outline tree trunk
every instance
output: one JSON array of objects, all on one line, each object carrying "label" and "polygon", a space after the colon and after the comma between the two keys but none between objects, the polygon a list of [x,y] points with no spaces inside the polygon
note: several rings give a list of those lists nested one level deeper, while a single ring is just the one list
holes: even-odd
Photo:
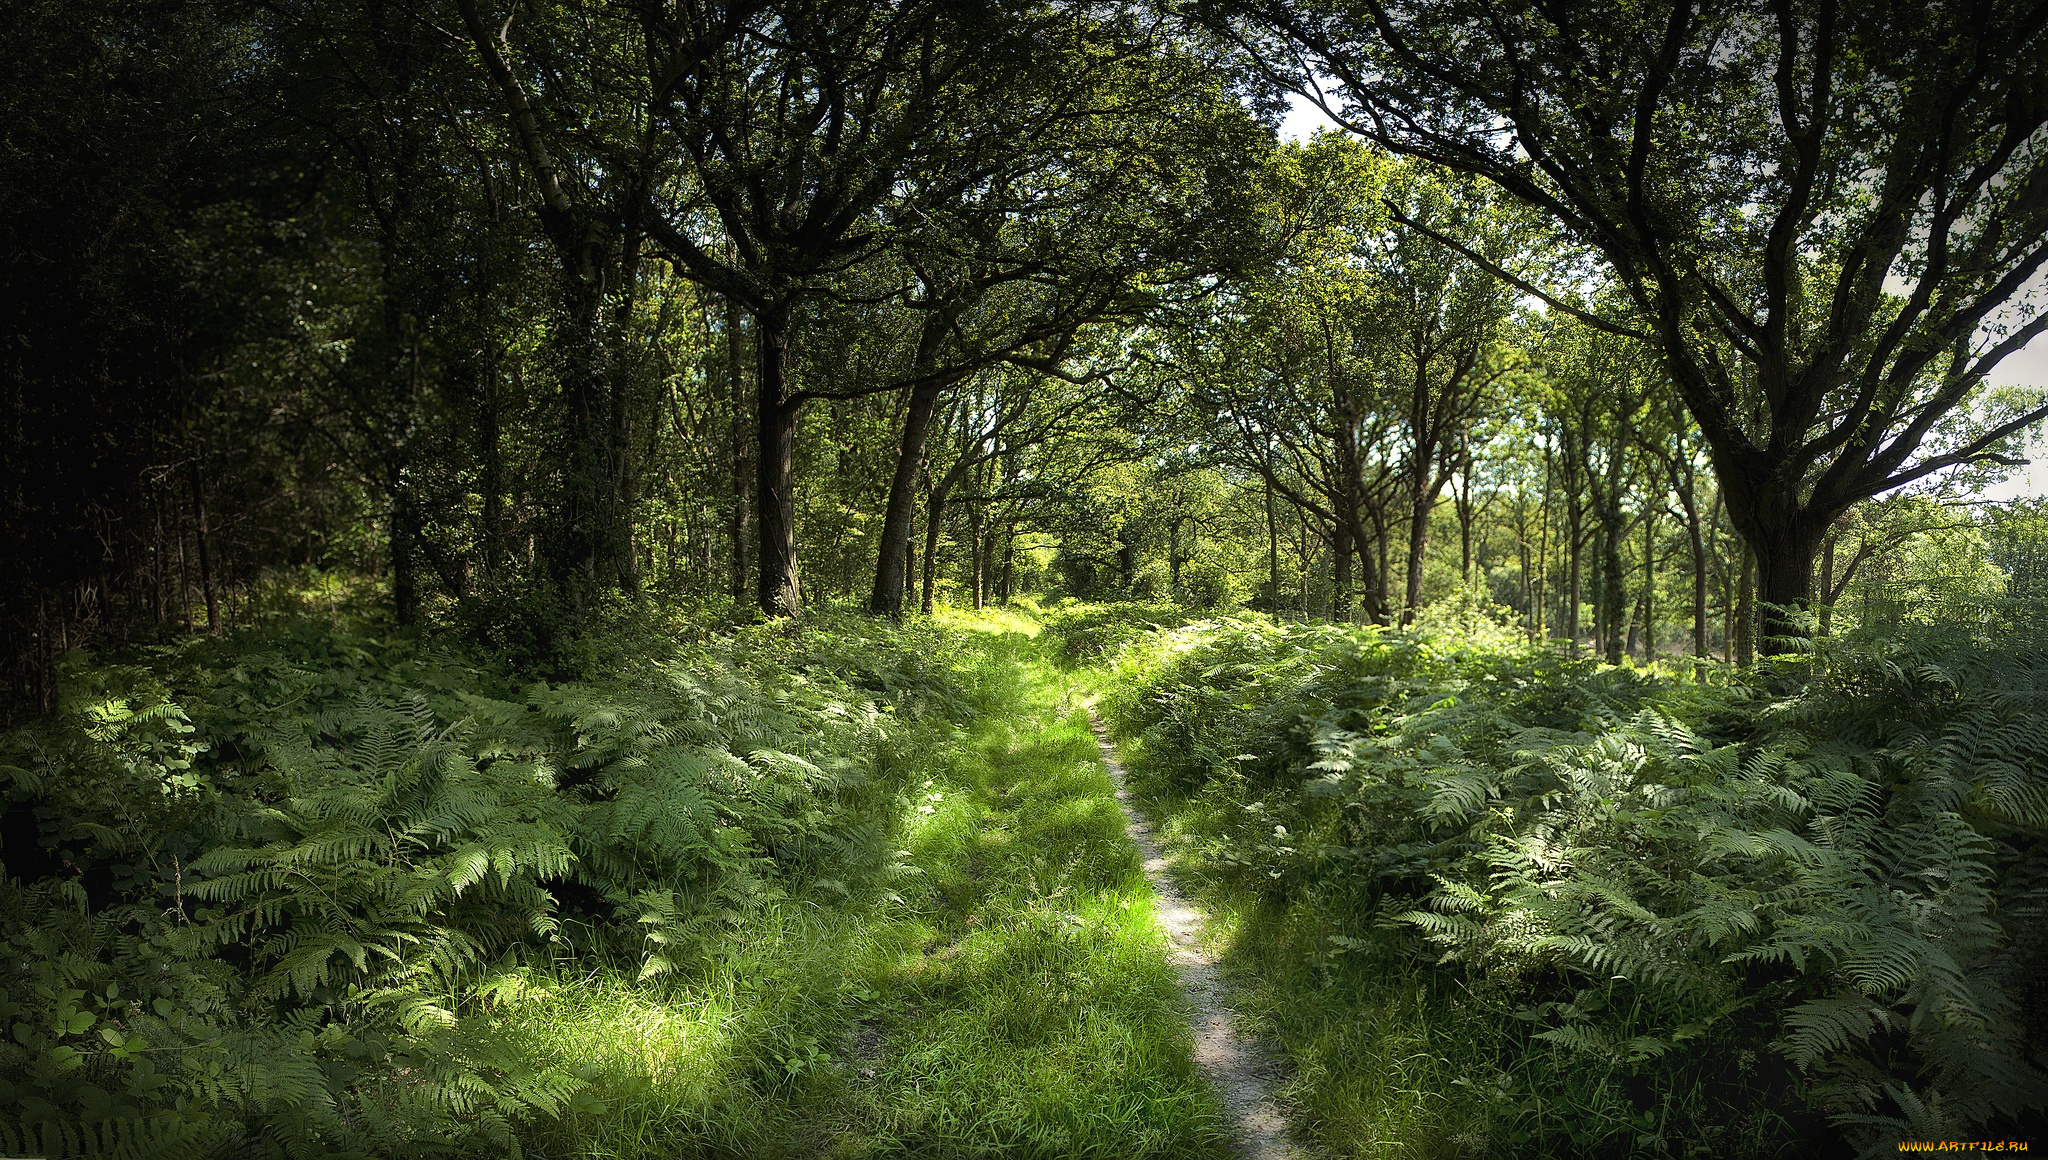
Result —
[{"label": "tree trunk", "polygon": [[997,592],[997,601],[1006,606],[1014,599],[1014,565],[1016,529],[1014,523],[1007,526],[1004,533],[1004,550]]},{"label": "tree trunk", "polygon": [[1580,599],[1582,590],[1583,514],[1575,501],[1567,511],[1567,553],[1566,630],[1568,655],[1575,657],[1579,656],[1581,623]]},{"label": "tree trunk", "polygon": [[1335,622],[1346,622],[1350,621],[1353,574],[1352,558],[1354,549],[1352,533],[1347,522],[1339,519],[1331,541],[1333,565],[1332,578],[1332,598],[1330,619]]},{"label": "tree trunk", "polygon": [[1815,566],[1828,531],[1846,507],[1829,510],[1805,506],[1796,489],[1781,487],[1769,480],[1750,477],[1743,469],[1748,465],[1723,466],[1720,472],[1731,525],[1749,548],[1755,564],[1754,599],[1763,606],[1752,625],[1751,645],[1771,654],[1789,646],[1774,642],[1806,637],[1813,631],[1807,616],[1813,611]]},{"label": "tree trunk", "polygon": [[728,297],[724,309],[731,412],[730,437],[732,449],[731,504],[728,519],[728,530],[731,546],[731,573],[729,579],[729,594],[736,610],[745,603],[748,585],[753,498],[751,494],[751,452],[753,441],[748,430],[749,411],[744,373],[745,355],[740,313],[735,303]]},{"label": "tree trunk", "polygon": [[1807,637],[1812,631],[1805,618],[1812,610],[1815,565],[1832,515],[1817,522],[1813,513],[1800,512],[1762,527],[1752,546],[1757,571],[1754,598],[1763,605],[1758,631],[1762,639],[1757,642],[1767,654],[1783,650],[1777,640]]},{"label": "tree trunk", "polygon": [[1540,640],[1549,641],[1552,633],[1549,612],[1550,589],[1548,572],[1552,525],[1552,461],[1550,451],[1546,445],[1544,481],[1539,512],[1539,532],[1532,604],[1532,644]]},{"label": "tree trunk", "polygon": [[1368,573],[1363,586],[1366,619],[1369,623],[1387,625],[1390,619],[1388,588],[1390,573],[1389,553],[1391,540],[1384,507],[1374,507],[1369,513],[1374,539],[1370,556],[1365,545],[1358,545],[1361,562],[1365,564]]},{"label": "tree trunk", "polygon": [[1310,548],[1311,540],[1309,522],[1304,514],[1297,512],[1296,533],[1297,558],[1300,564],[1298,573],[1300,602],[1299,609],[1301,622],[1305,624],[1311,619],[1311,609],[1309,579],[1311,572]]},{"label": "tree trunk", "polygon": [[416,625],[418,617],[417,564],[417,521],[410,505],[401,495],[394,497],[389,517],[389,526],[394,610],[398,625]]},{"label": "tree trunk", "polygon": [[1181,567],[1180,534],[1184,518],[1176,516],[1168,521],[1169,542],[1168,547],[1169,581],[1169,592],[1173,599],[1178,600],[1181,595],[1181,582],[1180,577]]},{"label": "tree trunk", "polygon": [[1642,516],[1644,527],[1644,583],[1642,604],[1644,643],[1643,658],[1646,664],[1654,661],[1656,642],[1654,589],[1655,585],[1654,512],[1646,503]]},{"label": "tree trunk", "polygon": [[1429,516],[1435,506],[1437,492],[1428,486],[1427,478],[1419,478],[1414,482],[1410,503],[1410,518],[1405,569],[1404,604],[1401,619],[1402,626],[1413,625],[1419,608],[1428,533]]},{"label": "tree trunk", "polygon": [[921,588],[920,609],[928,617],[934,612],[936,572],[941,523],[949,489],[942,485],[933,489],[927,500],[925,545]]},{"label": "tree trunk", "polygon": [[910,391],[896,464],[886,505],[874,585],[869,604],[869,612],[901,619],[906,583],[908,552],[915,512],[917,480],[922,469],[926,436],[942,387],[936,382],[919,384]]},{"label": "tree trunk", "polygon": [[[1694,657],[1704,660],[1708,655],[1706,548],[1692,478],[1688,473],[1680,491],[1681,506],[1685,519],[1691,570],[1692,592],[1692,632]],[[1696,678],[1703,683],[1708,671],[1703,663],[1696,667]]]},{"label": "tree trunk", "polygon": [[477,436],[481,471],[483,563],[486,575],[494,580],[500,575],[503,562],[505,472],[503,463],[502,398],[498,352],[495,338],[488,338],[483,363],[483,386]]},{"label": "tree trunk", "polygon": [[985,511],[980,501],[970,498],[967,503],[967,516],[970,546],[970,566],[972,594],[972,607],[978,612],[985,608],[987,562],[983,530],[985,519]]},{"label": "tree trunk", "polygon": [[1838,537],[1834,531],[1830,531],[1825,540],[1822,552],[1819,594],[1821,602],[1819,614],[1819,634],[1823,636],[1831,635],[1831,631],[1834,597],[1835,553]]},{"label": "tree trunk", "polygon": [[1472,475],[1474,464],[1469,445],[1469,430],[1460,433],[1461,485],[1454,493],[1456,512],[1460,528],[1461,583],[1469,590],[1473,584],[1473,535],[1476,511],[1472,498]]},{"label": "tree trunk", "polygon": [[759,609],[769,617],[791,616],[801,611],[802,603],[795,523],[794,449],[798,410],[790,401],[786,378],[788,337],[781,318],[772,316],[757,318],[757,470],[756,487],[760,548],[756,592]]},{"label": "tree trunk", "polygon": [[1459,507],[1461,575],[1461,582],[1469,589],[1473,584],[1473,537],[1474,513],[1469,502],[1460,502]]},{"label": "tree trunk", "polygon": [[199,458],[196,454],[190,464],[194,503],[196,552],[203,596],[207,612],[207,632],[217,634],[222,630],[217,593],[212,569],[209,519],[204,497],[203,474]]},{"label": "tree trunk", "polygon": [[1732,636],[1735,663],[1740,667],[1748,668],[1754,661],[1755,590],[1754,578],[1756,555],[1745,540],[1741,550],[1740,570],[1735,602],[1736,608]]},{"label": "tree trunk", "polygon": [[551,575],[566,588],[570,606],[579,615],[587,608],[591,593],[619,573],[612,552],[618,535],[610,523],[615,514],[609,496],[611,474],[609,393],[599,354],[595,294],[564,275],[571,284],[563,334],[557,336],[564,355],[560,383],[563,403],[561,492],[554,531],[543,541]]},{"label": "tree trunk", "polygon": [[1604,645],[1607,664],[1620,664],[1624,656],[1624,618],[1627,612],[1626,587],[1626,572],[1620,552],[1621,541],[1625,532],[1617,519],[1603,528],[1601,539],[1601,575],[1600,606],[1605,626]]},{"label": "tree trunk", "polygon": [[902,549],[903,563],[903,572],[907,598],[907,591],[919,576],[917,545],[920,538],[915,522],[915,508],[913,508],[913,519]]},{"label": "tree trunk", "polygon": [[1273,488],[1269,480],[1264,488],[1264,504],[1269,543],[1269,578],[1268,607],[1277,616],[1280,606],[1280,580],[1277,526]]},{"label": "tree trunk", "polygon": [[[1533,644],[1536,639],[1535,626],[1535,602],[1531,571],[1533,562],[1529,543],[1525,535],[1518,533],[1516,547],[1520,585],[1520,596],[1527,627],[1528,641]],[[1525,522],[1517,532],[1527,532]]]}]

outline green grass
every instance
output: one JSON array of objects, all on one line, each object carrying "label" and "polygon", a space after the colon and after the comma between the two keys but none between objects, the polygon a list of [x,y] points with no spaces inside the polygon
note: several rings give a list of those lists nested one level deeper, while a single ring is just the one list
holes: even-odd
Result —
[{"label": "green grass", "polygon": [[807,1156],[1197,1157],[1223,1154],[1221,1114],[1191,1058],[1190,1031],[1145,881],[1082,711],[1061,676],[1036,661],[1022,623],[983,623],[988,660],[976,677],[984,710],[965,732],[923,737],[923,751],[898,758],[924,767],[895,801],[891,835],[900,868],[825,897],[780,899],[745,919],[698,969],[644,982],[617,972],[570,978],[527,977],[494,993],[496,1026],[536,1062],[571,1068],[591,1082],[576,1109],[530,1135],[546,1157]]}]

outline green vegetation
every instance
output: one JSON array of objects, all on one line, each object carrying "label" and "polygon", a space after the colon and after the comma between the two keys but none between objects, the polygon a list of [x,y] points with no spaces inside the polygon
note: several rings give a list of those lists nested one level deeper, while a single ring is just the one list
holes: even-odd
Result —
[{"label": "green vegetation", "polygon": [[504,673],[434,643],[292,624],[74,672],[57,716],[7,736],[8,822],[33,837],[45,874],[24,858],[0,897],[0,998],[15,1034],[0,1045],[0,1146],[58,1154],[144,1148],[169,1154],[378,1154],[418,1148],[602,1156],[734,1155],[1200,1155],[1219,1139],[1215,1109],[1189,1058],[1188,1031],[1139,871],[1082,713],[1021,634],[827,620],[664,644],[634,624],[637,659],[623,675],[516,687]]},{"label": "green vegetation", "polygon": [[1184,863],[1229,914],[1227,947],[1254,1005],[1300,1068],[1293,1090],[1317,1137],[1339,1154],[1453,1155],[1483,1147],[1535,1154],[1798,1155],[1830,1136],[1819,1114],[1857,1144],[2016,1132],[2042,1106],[2040,965],[2048,780],[2039,702],[2048,643],[2032,628],[1899,627],[1804,660],[1804,689],[1781,699],[1744,680],[1715,685],[1561,659],[1500,630],[1462,634],[1284,626],[1244,620],[1198,623],[1125,649],[1107,679],[1117,727],[1137,741],[1135,766]]},{"label": "green vegetation", "polygon": [[1243,1003],[1284,1053],[1293,1126],[1343,1156],[1793,1155],[1937,1138],[2023,1137],[2048,1115],[2048,787],[2048,470],[2026,469],[2048,419],[2048,10],[2037,0],[1948,5],[1706,0],[1199,0],[576,0],[8,0],[0,39],[0,866],[0,1151],[73,1156],[1186,1156],[1272,1136],[1248,1065],[1212,1095],[1189,1057],[1256,1059],[1182,1010],[1159,931],[1084,723],[1098,705],[1132,747],[1137,781],[1212,911]]}]

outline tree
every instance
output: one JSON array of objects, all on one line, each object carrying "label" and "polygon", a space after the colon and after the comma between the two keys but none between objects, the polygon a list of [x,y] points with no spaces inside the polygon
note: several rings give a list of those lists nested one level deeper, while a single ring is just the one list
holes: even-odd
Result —
[{"label": "tree", "polygon": [[1438,243],[1437,238],[1455,238],[1460,248],[1497,263],[1524,249],[1529,238],[1510,207],[1496,206],[1476,182],[1410,165],[1393,168],[1384,195],[1391,222],[1383,234],[1361,249],[1373,288],[1372,345],[1388,405],[1395,411],[1402,436],[1408,531],[1401,621],[1411,624],[1419,607],[1430,516],[1459,464],[1468,431],[1512,360],[1500,345],[1514,308],[1511,294],[1494,276]]},{"label": "tree", "polygon": [[[1205,292],[1204,280],[1243,261],[1242,200],[1229,192],[1253,163],[1253,123],[1226,100],[1202,60],[1166,38],[1123,43],[1109,68],[1077,44],[1049,90],[1011,92],[1009,99],[1023,107],[970,196],[928,198],[914,192],[913,223],[899,229],[894,259],[903,269],[902,305],[920,318],[906,369],[896,378],[853,390],[905,389],[905,417],[879,545],[870,612],[900,616],[916,479],[923,468],[925,435],[942,394],[1000,362],[1072,380],[1076,373],[1061,366],[1086,329],[1111,320],[1128,327],[1180,296]],[[1202,180],[1161,180],[1189,154],[1208,158]]]},{"label": "tree", "polygon": [[1815,557],[1831,524],[1855,503],[1960,464],[2012,460],[2009,439],[2048,413],[2038,396],[1996,404],[1983,401],[1984,379],[2048,325],[2021,291],[2048,261],[2048,86],[2048,8],[2012,0],[1972,6],[1664,1],[1642,10],[1589,2],[1546,4],[1459,0],[1327,9],[1277,0],[1251,0],[1215,14],[1286,86],[1314,97],[1349,129],[1390,149],[1488,179],[1548,216],[1595,254],[1646,322],[1642,327],[1585,308],[1532,261],[1492,267],[1508,281],[1599,328],[1654,341],[1673,386],[1706,439],[1731,520],[1756,556],[1760,597],[1774,608],[1767,636],[1797,631],[1784,611],[1810,601]]},{"label": "tree", "polygon": [[[558,312],[554,332],[561,401],[561,483],[557,517],[546,541],[554,581],[567,587],[572,606],[585,605],[590,590],[634,588],[638,581],[633,543],[632,362],[621,339],[633,318],[645,232],[644,205],[653,176],[645,142],[646,105],[600,82],[570,91],[566,78],[587,76],[588,70],[552,62],[521,64],[510,42],[511,16],[493,29],[474,0],[456,0],[463,24],[503,107],[515,145],[537,192],[533,210],[554,258]],[[551,125],[533,96],[532,76],[539,76],[556,109]],[[558,49],[562,39],[545,33],[536,39],[544,49]],[[577,143],[573,152],[560,147],[563,135]]]},{"label": "tree", "polygon": [[[1120,74],[1124,100],[1156,79],[1131,70],[1131,59],[1151,52],[1151,37],[1127,22],[1050,9],[984,9],[922,0],[905,4],[691,4],[639,10],[650,63],[652,125],[676,178],[660,191],[650,234],[688,275],[745,306],[756,326],[761,607],[772,614],[800,608],[792,453],[798,410],[817,395],[789,381],[790,348],[799,310],[839,275],[891,252],[906,231],[986,197],[1002,202],[1023,178],[1060,187],[1059,172],[1015,171],[1014,154],[1050,136],[1049,127],[1118,122],[1086,98],[1100,96],[1094,74]],[[980,272],[927,285],[913,304],[934,314],[919,351],[929,356],[913,382],[875,383],[863,392],[925,387],[911,418],[928,417],[937,391],[992,361],[988,351],[946,360],[943,342],[967,304],[929,295],[940,284],[980,289]],[[888,523],[893,541],[908,527],[901,499]],[[711,239],[730,239],[730,261]],[[902,447],[921,453],[921,440],[906,438]],[[1003,280],[1026,278],[1011,265]]]},{"label": "tree", "polygon": [[1188,380],[1187,403],[1214,419],[1204,442],[1216,459],[1256,474],[1267,488],[1304,514],[1330,547],[1331,617],[1348,620],[1354,594],[1371,622],[1385,623],[1388,613],[1384,543],[1400,465],[1391,454],[1396,415],[1379,397],[1382,386],[1374,321],[1383,308],[1362,256],[1371,256],[1387,222],[1380,199],[1387,177],[1384,159],[1340,138],[1322,137],[1304,146],[1282,148],[1262,178],[1265,224],[1277,261],[1273,269],[1239,280],[1232,293],[1177,321],[1166,359]]}]

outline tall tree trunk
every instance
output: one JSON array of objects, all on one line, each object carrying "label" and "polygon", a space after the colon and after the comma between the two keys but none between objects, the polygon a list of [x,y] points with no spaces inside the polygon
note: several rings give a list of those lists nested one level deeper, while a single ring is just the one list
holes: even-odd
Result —
[{"label": "tall tree trunk", "polygon": [[769,617],[797,615],[802,607],[795,522],[794,451],[798,409],[790,400],[786,377],[788,337],[784,318],[771,314],[757,317],[757,388],[756,491],[760,546],[756,594],[760,610]]},{"label": "tall tree trunk", "polygon": [[1473,533],[1477,512],[1472,497],[1472,475],[1474,464],[1469,445],[1469,431],[1460,431],[1460,487],[1454,489],[1455,508],[1460,528],[1461,583],[1469,590],[1473,584]]},{"label": "tall tree trunk", "polygon": [[1750,544],[1756,565],[1755,599],[1763,606],[1756,630],[1761,639],[1754,642],[1768,652],[1779,651],[1777,639],[1806,637],[1812,630],[1805,618],[1812,612],[1815,567],[1828,528],[1836,513],[1796,512],[1776,513],[1745,539]]},{"label": "tall tree trunk", "polygon": [[393,499],[389,517],[389,527],[394,611],[398,624],[409,626],[417,623],[418,616],[417,563],[417,520],[411,506],[400,491]]},{"label": "tall tree trunk", "polygon": [[1654,526],[1654,510],[1646,504],[1642,517],[1644,528],[1644,560],[1643,615],[1644,645],[1643,658],[1646,664],[1654,661],[1657,640],[1654,619],[1656,608],[1654,596],[1655,579]]},{"label": "tall tree trunk", "polygon": [[1178,600],[1181,595],[1181,565],[1180,534],[1183,522],[1182,517],[1176,516],[1168,520],[1169,541],[1168,545],[1169,591],[1173,599]]},{"label": "tall tree trunk", "polygon": [[748,429],[749,403],[744,369],[746,362],[742,316],[735,302],[728,297],[724,303],[724,322],[729,393],[731,406],[730,439],[732,449],[731,502],[727,523],[731,550],[731,569],[728,590],[735,609],[744,604],[747,595],[749,574],[749,550],[752,539],[752,513],[753,439]]},{"label": "tall tree trunk", "polygon": [[868,608],[874,614],[901,618],[909,554],[908,550],[915,514],[917,482],[923,467],[925,440],[942,388],[938,382],[922,382],[912,388],[908,399],[895,468],[886,505],[874,585]]},{"label": "tall tree trunk", "polygon": [[[639,215],[647,198],[629,195],[624,234],[619,250],[617,292],[612,298],[613,326],[603,337],[612,346],[604,360],[608,409],[601,447],[605,456],[602,500],[605,506],[604,528],[608,536],[600,562],[604,585],[628,592],[638,591],[641,579],[636,514],[638,493],[637,462],[633,437],[635,385],[638,379],[637,356],[627,357],[628,353],[642,349],[630,341],[639,288],[638,278],[642,237]],[[653,340],[662,341],[667,323],[665,308]]]},{"label": "tall tree trunk", "polygon": [[950,488],[942,482],[931,490],[927,500],[925,544],[920,603],[921,612],[929,617],[935,610],[935,588],[941,523]]},{"label": "tall tree trunk", "polygon": [[1413,624],[1419,608],[1428,533],[1429,516],[1436,504],[1436,490],[1429,486],[1426,473],[1414,481],[1410,501],[1410,515],[1405,572],[1404,600],[1401,622],[1404,626]]},{"label": "tall tree trunk", "polygon": [[1601,540],[1601,589],[1599,595],[1605,628],[1604,642],[1606,663],[1620,665],[1624,656],[1624,629],[1623,620],[1627,613],[1626,572],[1620,550],[1625,531],[1617,518],[1610,523],[1605,520]]},{"label": "tall tree trunk", "polygon": [[[1692,474],[1687,472],[1680,493],[1681,507],[1685,520],[1690,560],[1692,589],[1692,639],[1694,656],[1703,660],[1708,656],[1708,638],[1707,555]],[[1703,663],[1696,666],[1696,678],[1704,683],[1708,671]]]},{"label": "tall tree trunk", "polygon": [[186,538],[181,527],[177,535],[177,598],[182,631],[188,635],[193,631],[191,612],[191,585],[190,572],[191,566],[186,549]]},{"label": "tall tree trunk", "polygon": [[1831,633],[1835,586],[1835,552],[1839,535],[1831,529],[1824,542],[1821,560],[1819,634],[1826,637]]},{"label": "tall tree trunk", "polygon": [[[912,524],[906,535],[902,550],[903,562],[903,572],[906,590],[914,583],[919,575],[917,545],[920,539],[914,517]],[[915,515],[915,508],[913,508],[913,518]]]},{"label": "tall tree trunk", "polygon": [[222,629],[217,592],[213,574],[208,513],[205,501],[202,469],[199,456],[195,454],[190,463],[194,507],[196,552],[202,591],[207,612],[207,632],[218,634]]},{"label": "tall tree trunk", "polygon": [[1010,604],[1014,597],[1014,564],[1016,533],[1016,525],[1012,523],[1006,526],[1004,533],[1004,548],[997,593],[998,602],[1006,606]]},{"label": "tall tree trunk", "polygon": [[970,547],[970,566],[973,608],[978,612],[985,608],[986,578],[987,566],[983,528],[985,520],[985,510],[980,501],[970,498],[967,502],[967,517]]},{"label": "tall tree trunk", "polygon": [[1338,520],[1332,538],[1332,592],[1330,620],[1341,623],[1350,621],[1353,575],[1353,537],[1348,521]]},{"label": "tall tree trunk", "polygon": [[1277,617],[1280,607],[1280,580],[1277,525],[1274,491],[1269,479],[1264,486],[1264,511],[1268,533],[1269,563],[1268,607]]},{"label": "tall tree trunk", "polygon": [[495,581],[502,570],[505,526],[504,499],[506,488],[503,454],[502,418],[503,399],[500,378],[499,352],[495,337],[487,337],[481,374],[483,379],[478,418],[477,442],[480,465],[481,510],[483,562],[486,575]]},{"label": "tall tree trunk", "polygon": [[1307,623],[1311,616],[1311,598],[1309,580],[1312,571],[1310,526],[1306,514],[1296,510],[1295,545],[1298,564],[1299,614],[1302,623]]},{"label": "tall tree trunk", "polygon": [[1475,515],[1469,500],[1460,501],[1458,509],[1460,532],[1461,581],[1468,589],[1473,585],[1473,536]]},{"label": "tall tree trunk", "polygon": [[[475,0],[457,0],[471,40],[507,107],[512,130],[540,195],[535,209],[558,262],[559,291],[565,317],[555,341],[565,358],[560,383],[564,404],[563,490],[557,527],[542,549],[554,578],[567,588],[571,609],[580,613],[593,587],[631,586],[637,570],[632,544],[631,448],[615,444],[627,419],[621,383],[607,375],[601,317],[608,285],[626,291],[628,312],[639,244],[638,223],[630,220],[616,233],[604,213],[573,198],[545,141],[540,119],[505,54],[502,36],[486,24]],[[625,199],[637,212],[642,197]]]},{"label": "tall tree trunk", "polygon": [[1755,603],[1755,552],[1745,541],[1741,549],[1740,571],[1736,595],[1735,621],[1732,634],[1736,665],[1746,668],[1754,663]]},{"label": "tall tree trunk", "polygon": [[1552,457],[1546,445],[1544,457],[1545,465],[1544,480],[1539,512],[1539,534],[1536,565],[1535,592],[1533,599],[1532,642],[1551,639],[1552,633],[1549,611],[1550,588],[1548,572],[1552,525]]},{"label": "tall tree trunk", "polygon": [[1568,655],[1575,657],[1580,654],[1582,561],[1584,532],[1583,525],[1583,512],[1574,499],[1567,512],[1567,590],[1565,594],[1566,635]]},{"label": "tall tree trunk", "polygon": [[1392,540],[1385,504],[1374,507],[1370,514],[1374,538],[1374,551],[1378,566],[1367,579],[1367,620],[1373,624],[1388,625],[1391,621],[1391,602],[1389,590],[1392,574],[1390,556]]}]

